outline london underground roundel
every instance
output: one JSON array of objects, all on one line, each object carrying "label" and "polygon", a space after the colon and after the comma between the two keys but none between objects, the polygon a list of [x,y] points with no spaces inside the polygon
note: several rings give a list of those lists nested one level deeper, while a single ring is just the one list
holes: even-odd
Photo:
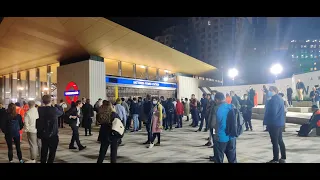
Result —
[{"label": "london underground roundel", "polygon": [[80,91],[76,83],[71,81],[71,82],[68,83],[65,90],[64,95],[66,98],[67,103],[70,104],[73,102],[75,102],[79,99]]}]

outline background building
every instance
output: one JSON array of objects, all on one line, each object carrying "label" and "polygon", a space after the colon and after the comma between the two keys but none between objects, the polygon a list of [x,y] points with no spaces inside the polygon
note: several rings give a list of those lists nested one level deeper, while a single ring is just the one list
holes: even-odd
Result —
[{"label": "background building", "polygon": [[183,24],[178,25],[174,26],[173,26],[166,29],[162,32],[163,35],[155,37],[154,40],[155,40],[167,46],[177,50],[186,54],[190,55],[188,44],[188,35],[187,26]]},{"label": "background building", "polygon": [[306,72],[314,71],[319,69],[320,59],[320,39],[309,39],[305,40],[291,40],[288,51],[289,60],[292,65],[292,67],[291,67],[295,73],[299,73]]}]

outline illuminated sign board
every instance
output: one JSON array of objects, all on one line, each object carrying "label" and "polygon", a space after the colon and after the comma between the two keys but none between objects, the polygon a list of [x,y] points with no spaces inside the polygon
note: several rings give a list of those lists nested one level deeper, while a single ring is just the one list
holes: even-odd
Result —
[{"label": "illuminated sign board", "polygon": [[75,82],[72,82],[72,81],[68,83],[65,90],[64,95],[68,104],[72,104],[70,103],[75,102],[79,99],[80,91],[78,87]]},{"label": "illuminated sign board", "polygon": [[125,78],[111,77],[106,77],[106,83],[110,83],[122,85],[129,85],[144,86],[153,87],[170,88],[176,88],[177,85],[174,83],[159,82],[155,81],[140,80],[134,79]]},{"label": "illuminated sign board", "polygon": [[78,90],[71,91],[73,90],[69,91],[65,91],[64,93],[64,96],[79,96],[80,95],[80,91]]}]

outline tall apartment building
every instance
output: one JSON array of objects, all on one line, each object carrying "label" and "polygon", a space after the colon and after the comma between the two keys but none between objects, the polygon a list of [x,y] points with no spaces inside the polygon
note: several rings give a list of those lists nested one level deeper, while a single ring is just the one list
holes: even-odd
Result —
[{"label": "tall apartment building", "polygon": [[162,32],[162,36],[155,37],[155,40],[170,47],[178,50],[217,67],[223,66],[225,61],[232,62],[240,58],[236,56],[241,56],[243,45],[246,41],[248,33],[246,29],[250,24],[247,18],[241,17],[237,17],[233,18],[229,17],[190,17],[187,25],[179,25],[168,28]]},{"label": "tall apartment building", "polygon": [[188,44],[188,35],[187,26],[182,24],[180,25],[173,26],[168,28],[163,31],[161,36],[158,36],[153,39],[167,46],[177,50],[186,54],[190,55]]},{"label": "tall apartment building", "polygon": [[288,50],[289,61],[292,65],[291,69],[295,70],[294,71],[293,73],[309,72],[312,71],[319,70],[320,66],[320,39],[309,39],[305,40],[291,40]]},{"label": "tall apartment building", "polygon": [[244,45],[248,43],[246,43],[250,25],[250,23],[247,18],[243,17],[192,17],[188,19],[189,39],[190,49],[192,49],[191,54],[193,56],[208,63],[220,68],[227,65],[231,63],[236,63],[240,61],[242,56]]}]

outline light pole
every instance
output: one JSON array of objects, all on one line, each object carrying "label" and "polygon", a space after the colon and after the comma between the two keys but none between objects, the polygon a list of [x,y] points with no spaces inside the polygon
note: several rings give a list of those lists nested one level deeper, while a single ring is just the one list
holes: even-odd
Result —
[{"label": "light pole", "polygon": [[231,79],[232,77],[233,83],[234,86],[234,80],[235,78],[238,74],[238,70],[235,68],[231,68],[230,70],[229,68],[228,74]]},{"label": "light pole", "polygon": [[271,66],[270,71],[271,73],[275,75],[276,79],[277,77],[281,72],[282,74],[283,68],[281,64],[275,64]]}]

